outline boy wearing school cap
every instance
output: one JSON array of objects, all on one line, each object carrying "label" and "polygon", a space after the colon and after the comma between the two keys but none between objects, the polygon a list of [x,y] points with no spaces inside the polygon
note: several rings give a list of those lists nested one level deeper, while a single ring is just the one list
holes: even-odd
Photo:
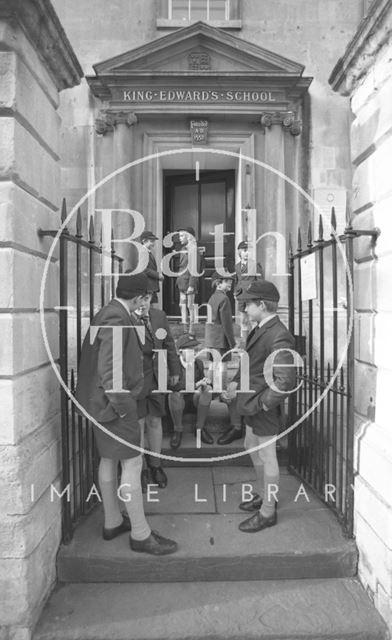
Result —
[{"label": "boy wearing school cap", "polygon": [[[239,301],[244,303],[249,319],[257,324],[247,337],[246,350],[249,357],[249,385],[253,392],[238,393],[241,374],[238,372],[224,394],[228,401],[235,401],[238,413],[244,417],[246,426],[245,449],[261,447],[250,454],[256,475],[259,491],[251,501],[240,503],[240,509],[253,514],[239,525],[240,530],[247,533],[260,531],[277,523],[277,498],[279,483],[279,469],[276,452],[276,441],[272,439],[279,433],[280,421],[280,405],[294,387],[296,375],[293,363],[293,355],[289,350],[294,350],[294,339],[277,315],[279,292],[273,283],[263,280],[257,280],[248,285],[245,291],[239,291],[238,296]],[[266,366],[266,359],[271,356]]]},{"label": "boy wearing school cap", "polygon": [[[258,279],[264,279],[264,272],[260,263],[255,263],[249,256],[249,245],[248,241],[241,241],[237,248],[239,259],[235,266],[234,289],[234,294],[236,298],[238,290],[245,290],[250,283]],[[243,302],[238,302],[238,298],[237,298],[241,333],[241,338],[246,338],[250,328],[249,318],[245,312],[245,306]]]},{"label": "boy wearing school cap", "polygon": [[[204,374],[204,366],[203,361],[199,358],[195,357],[195,351],[199,347],[199,343],[194,336],[188,334],[184,334],[177,339],[176,346],[180,358],[181,366],[181,371],[178,383],[172,387],[172,392],[168,397],[168,402],[170,411],[174,425],[174,431],[170,443],[171,449],[178,449],[181,445],[183,429],[183,418],[184,410],[191,404],[197,408],[196,429],[201,429],[201,441],[206,444],[213,444],[213,438],[206,428],[205,425],[209,411],[212,398],[212,389],[210,381]],[[193,374],[195,390],[194,393],[181,393],[186,389],[187,370],[189,367],[193,368]]]},{"label": "boy wearing school cap", "polygon": [[155,245],[155,241],[159,239],[151,231],[145,230],[142,233],[138,241],[145,246],[149,253],[149,260],[146,268],[144,272],[148,279],[148,288],[152,293],[151,304],[156,304],[158,301],[158,295],[160,288],[159,282],[163,280],[163,276],[158,272],[157,263],[153,251]]},{"label": "boy wearing school cap", "polygon": [[[145,274],[130,275],[119,275],[116,291],[116,297],[100,310],[91,323],[96,329],[95,334],[89,328],[83,344],[79,366],[76,397],[81,406],[99,425],[93,424],[95,440],[100,457],[98,478],[104,513],[104,525],[102,533],[104,540],[111,540],[130,530],[130,546],[133,551],[159,555],[174,553],[177,549],[176,542],[164,538],[150,529],[144,513],[140,475],[142,466],[142,455],[134,446],[141,447],[141,433],[137,415],[137,399],[143,388],[143,367],[142,344],[130,314],[148,298],[148,282]],[[118,496],[118,467],[119,461],[121,466],[121,487],[132,487],[132,501],[127,490],[122,497],[128,514],[123,515],[119,509]],[[120,344],[122,348],[120,355],[116,346],[114,331],[122,327]],[[114,389],[116,380],[121,380],[121,389]]]}]

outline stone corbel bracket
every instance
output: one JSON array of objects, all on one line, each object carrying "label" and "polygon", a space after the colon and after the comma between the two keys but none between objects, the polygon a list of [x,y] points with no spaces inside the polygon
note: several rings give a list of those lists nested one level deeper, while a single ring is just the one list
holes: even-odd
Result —
[{"label": "stone corbel bracket", "polygon": [[108,133],[113,132],[117,125],[124,124],[130,127],[137,124],[138,120],[136,114],[131,112],[100,111],[95,121],[95,130],[97,134],[103,136]]},{"label": "stone corbel bracket", "polygon": [[260,124],[264,134],[266,129],[267,128],[271,128],[271,126],[277,124],[281,125],[284,130],[288,131],[291,135],[296,136],[300,135],[302,131],[302,121],[296,118],[295,112],[291,111],[287,111],[283,112],[273,112],[269,113],[267,112],[262,114],[260,120]]}]

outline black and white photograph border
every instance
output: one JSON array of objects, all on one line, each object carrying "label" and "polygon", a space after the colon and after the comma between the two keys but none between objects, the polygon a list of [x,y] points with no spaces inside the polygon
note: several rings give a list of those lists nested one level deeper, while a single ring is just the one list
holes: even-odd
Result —
[{"label": "black and white photograph border", "polygon": [[0,459],[0,640],[170,640],[224,638],[388,640],[392,631],[392,462],[388,394],[392,374],[388,319],[392,313],[389,168],[392,157],[392,0],[0,0],[0,235],[0,259],[3,264]]}]

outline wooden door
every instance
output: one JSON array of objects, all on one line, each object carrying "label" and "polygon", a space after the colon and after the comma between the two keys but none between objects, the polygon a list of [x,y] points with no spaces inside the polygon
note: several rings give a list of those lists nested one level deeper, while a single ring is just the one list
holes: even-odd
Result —
[{"label": "wooden door", "polygon": [[[224,265],[232,271],[235,259],[234,235],[235,227],[235,195],[234,191],[235,171],[201,171],[197,181],[194,171],[174,175],[170,172],[164,175],[164,235],[175,230],[186,227],[191,227],[195,230],[197,242],[202,258],[202,263],[205,271],[203,276],[199,279],[199,287],[197,301],[199,305],[207,302],[211,294],[211,274],[215,271],[214,230],[216,225],[223,224],[225,233],[232,233],[224,238]],[[163,286],[163,307],[168,315],[179,315],[179,295],[175,283],[175,278],[166,277]],[[172,270],[178,270],[178,258],[173,258],[172,263]],[[174,248],[180,250],[180,246],[177,241]],[[201,315],[205,315],[205,309],[201,309]]]}]

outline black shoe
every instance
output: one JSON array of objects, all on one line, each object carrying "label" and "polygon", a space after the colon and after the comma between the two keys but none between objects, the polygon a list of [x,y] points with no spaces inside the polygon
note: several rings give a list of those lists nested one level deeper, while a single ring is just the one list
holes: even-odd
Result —
[{"label": "black shoe", "polygon": [[[259,511],[263,503],[263,499],[257,494],[255,494],[251,501],[244,501],[240,503],[239,508],[243,511],[248,512],[252,512]],[[276,511],[278,507],[278,503],[275,499],[275,511]]]},{"label": "black shoe", "polygon": [[246,520],[240,523],[239,528],[240,531],[248,533],[252,533],[260,531],[266,528],[271,527],[277,524],[277,513],[275,509],[274,514],[267,518],[261,515],[259,511],[254,514]]},{"label": "black shoe", "polygon": [[255,494],[251,500],[241,502],[239,506],[239,507],[242,511],[249,512],[259,511],[262,505],[263,501],[261,497],[257,494]]},{"label": "black shoe", "polygon": [[152,484],[156,484],[160,488],[165,488],[167,485],[168,480],[166,475],[161,466],[157,467],[151,467],[150,469]]},{"label": "black shoe", "polygon": [[102,534],[103,539],[107,541],[112,540],[123,533],[131,531],[131,525],[129,517],[127,514],[122,514],[123,520],[121,524],[116,527],[112,528],[107,528],[103,527]]},{"label": "black shoe", "polygon": [[147,467],[146,469],[142,469],[141,476],[141,482],[142,492],[145,493],[147,492],[147,485],[152,483],[151,474],[150,469]]},{"label": "black shoe", "polygon": [[202,428],[201,431],[201,442],[202,442],[209,445],[214,444],[214,440],[212,436],[208,431],[206,428]]},{"label": "black shoe", "polygon": [[220,445],[226,445],[231,443],[236,440],[242,439],[243,438],[243,434],[242,429],[240,429],[235,427],[231,427],[226,431],[218,438],[217,443]]},{"label": "black shoe", "polygon": [[182,432],[176,431],[175,430],[171,437],[170,442],[170,447],[175,450],[179,448],[181,444],[182,438]]},{"label": "black shoe", "polygon": [[150,536],[146,540],[138,541],[134,540],[130,536],[130,546],[133,551],[138,552],[144,552],[153,555],[165,555],[173,553],[177,551],[178,547],[177,543],[175,541],[162,537],[156,531],[151,531]]}]

